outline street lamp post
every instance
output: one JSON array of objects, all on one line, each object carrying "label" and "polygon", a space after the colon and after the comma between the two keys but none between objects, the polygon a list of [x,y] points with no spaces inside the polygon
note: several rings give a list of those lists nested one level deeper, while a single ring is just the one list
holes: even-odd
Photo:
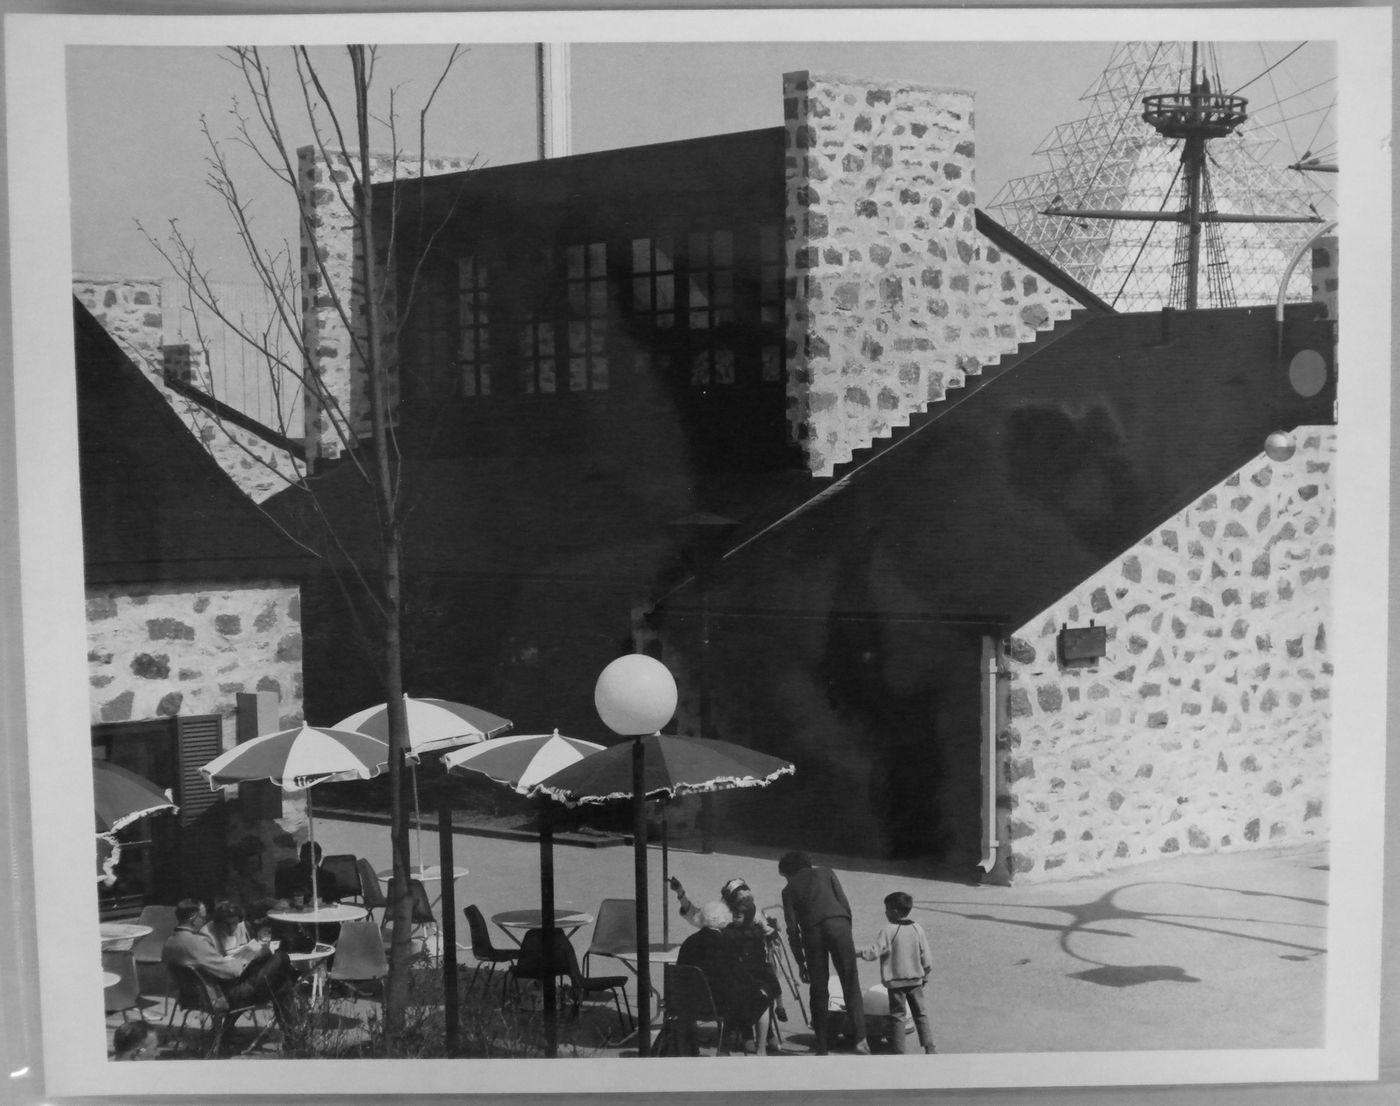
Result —
[{"label": "street lamp post", "polygon": [[595,705],[602,722],[616,733],[632,738],[632,798],[634,847],[635,911],[637,942],[638,1056],[645,1057],[650,1053],[650,1004],[648,874],[644,737],[660,730],[674,715],[678,694],[672,674],[658,660],[642,654],[629,654],[612,661],[601,673],[595,687]]}]

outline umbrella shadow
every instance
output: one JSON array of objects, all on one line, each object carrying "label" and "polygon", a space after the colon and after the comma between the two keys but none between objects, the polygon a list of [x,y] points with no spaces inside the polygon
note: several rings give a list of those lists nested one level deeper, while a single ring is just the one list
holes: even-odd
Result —
[{"label": "umbrella shadow", "polygon": [[[1242,931],[1239,926],[1262,925],[1289,930],[1322,930],[1326,926],[1253,917],[1239,918],[1181,912],[1139,910],[1119,905],[1120,894],[1166,881],[1145,881],[1115,888],[1090,901],[1058,905],[1038,903],[1006,904],[1002,909],[1048,911],[1069,916],[1064,921],[1042,921],[1003,916],[988,912],[984,903],[916,902],[918,909],[970,920],[1058,933],[1058,947],[1068,958],[1091,966],[1066,975],[1096,984],[1119,988],[1154,982],[1201,982],[1179,966],[1152,964],[1129,965],[1111,964],[1077,952],[1071,945],[1077,936],[1113,937],[1136,940],[1139,935],[1124,929],[1105,928],[1105,923],[1143,923],[1280,948],[1279,958],[1301,963],[1326,953],[1324,946]],[[1327,901],[1275,893],[1205,885],[1171,883],[1172,887],[1189,888],[1234,894],[1247,898],[1270,898],[1326,907]],[[959,906],[980,907],[976,912],[958,910]]]}]

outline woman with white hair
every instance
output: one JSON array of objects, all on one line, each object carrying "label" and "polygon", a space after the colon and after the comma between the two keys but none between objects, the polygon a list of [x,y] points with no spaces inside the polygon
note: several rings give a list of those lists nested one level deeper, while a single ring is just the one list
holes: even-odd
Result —
[{"label": "woman with white hair", "polygon": [[[677,956],[677,964],[698,967],[705,976],[718,1014],[729,1026],[742,1027],[744,1052],[764,1055],[763,1044],[768,1037],[770,999],[764,989],[742,963],[735,943],[725,938],[724,931],[733,922],[733,911],[725,902],[715,901],[705,904],[698,913],[700,929],[683,942]],[[751,1028],[755,1036],[747,1036]]]}]

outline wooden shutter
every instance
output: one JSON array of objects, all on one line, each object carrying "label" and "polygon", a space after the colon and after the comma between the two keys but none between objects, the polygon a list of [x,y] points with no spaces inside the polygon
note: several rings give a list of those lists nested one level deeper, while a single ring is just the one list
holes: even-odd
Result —
[{"label": "wooden shutter", "polygon": [[211,788],[198,770],[222,752],[222,723],[219,715],[177,717],[177,750],[179,769],[177,801],[179,805],[181,883],[184,896],[211,898],[222,895],[227,883],[227,817],[222,791]]}]

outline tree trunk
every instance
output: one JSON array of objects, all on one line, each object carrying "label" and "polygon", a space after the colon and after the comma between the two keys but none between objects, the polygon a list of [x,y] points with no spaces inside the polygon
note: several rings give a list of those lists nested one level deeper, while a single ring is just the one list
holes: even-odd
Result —
[{"label": "tree trunk", "polygon": [[385,1015],[386,1054],[393,1056],[409,997],[413,900],[410,882],[409,825],[403,791],[408,734],[402,674],[402,536],[389,451],[387,373],[381,357],[377,286],[375,271],[376,246],[369,141],[368,77],[364,45],[349,46],[355,81],[357,134],[360,160],[359,217],[361,232],[361,286],[365,315],[364,360],[369,388],[372,442],[374,494],[383,552],[384,646],[384,687],[388,709],[392,874],[389,893],[389,910],[392,921]]}]

